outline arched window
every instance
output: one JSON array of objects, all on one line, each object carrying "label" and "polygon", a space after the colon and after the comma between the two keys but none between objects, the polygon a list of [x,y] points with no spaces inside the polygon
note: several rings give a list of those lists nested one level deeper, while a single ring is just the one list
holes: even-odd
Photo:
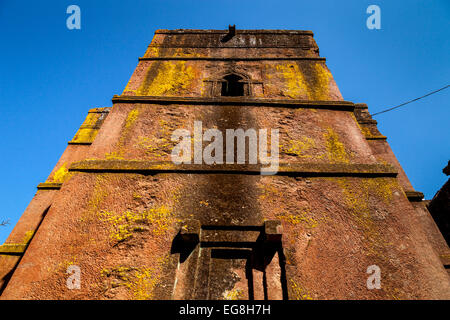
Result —
[{"label": "arched window", "polygon": [[221,95],[224,96],[244,96],[244,83],[243,78],[239,76],[234,74],[231,74],[224,77],[222,83]]},{"label": "arched window", "polygon": [[256,88],[256,93],[260,96],[264,96],[263,86],[263,82],[256,80],[252,80],[248,75],[232,70],[226,70],[220,73],[215,76],[203,80],[205,83],[205,87],[204,94],[211,97],[230,96],[243,96],[250,97],[254,95],[254,91]]}]

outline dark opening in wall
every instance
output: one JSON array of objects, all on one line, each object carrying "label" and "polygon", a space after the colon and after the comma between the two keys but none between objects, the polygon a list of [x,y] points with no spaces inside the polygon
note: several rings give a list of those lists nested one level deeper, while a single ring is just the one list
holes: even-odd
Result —
[{"label": "dark opening in wall", "polygon": [[244,96],[244,83],[241,81],[244,80],[240,76],[233,74],[226,76],[223,78],[221,94],[223,96]]}]

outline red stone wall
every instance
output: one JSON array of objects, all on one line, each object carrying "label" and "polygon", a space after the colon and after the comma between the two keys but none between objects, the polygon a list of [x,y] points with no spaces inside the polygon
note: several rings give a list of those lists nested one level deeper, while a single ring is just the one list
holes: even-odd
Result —
[{"label": "red stone wall", "polygon": [[[33,201],[32,219],[26,211],[14,232],[20,234],[37,226],[39,213],[51,205],[2,294],[1,299],[345,299],[449,299],[449,279],[440,259],[438,246],[428,232],[433,228],[421,218],[417,204],[412,205],[405,192],[414,190],[375,124],[351,103],[344,101],[313,39],[311,32],[289,31],[239,31],[229,41],[223,42],[226,31],[160,30],[156,35],[120,97],[116,97],[107,117],[92,116],[81,129],[98,130],[89,145],[70,145],[47,181],[63,183],[60,190],[40,191]],[[183,128],[192,131],[194,121],[202,121],[204,129],[278,129],[280,133],[280,171],[278,175],[263,176],[246,166],[225,166],[223,171],[206,165],[178,167],[171,163],[170,153],[176,142],[171,141],[172,131]],[[217,89],[223,76],[230,73],[241,75],[249,94],[243,97],[219,97]],[[73,264],[81,268],[81,289],[68,290],[66,269]],[[381,270],[381,289],[368,290],[366,268],[376,264]],[[281,225],[273,235],[268,227],[278,221]],[[2,270],[11,271],[11,255]],[[79,132],[73,141],[92,134]]]}]

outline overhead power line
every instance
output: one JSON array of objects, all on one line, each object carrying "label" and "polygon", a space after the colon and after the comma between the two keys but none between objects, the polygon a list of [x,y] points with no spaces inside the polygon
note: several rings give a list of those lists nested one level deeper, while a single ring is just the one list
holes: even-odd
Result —
[{"label": "overhead power line", "polygon": [[1,221],[0,224],[0,226],[5,226],[9,224],[9,220],[4,220],[6,221]]},{"label": "overhead power line", "polygon": [[373,114],[371,115],[373,116],[390,111],[398,108],[405,105],[421,99],[436,93],[443,90],[447,89],[450,85],[447,85],[437,90],[431,92],[427,94],[422,96],[406,102],[401,104],[387,109]]}]

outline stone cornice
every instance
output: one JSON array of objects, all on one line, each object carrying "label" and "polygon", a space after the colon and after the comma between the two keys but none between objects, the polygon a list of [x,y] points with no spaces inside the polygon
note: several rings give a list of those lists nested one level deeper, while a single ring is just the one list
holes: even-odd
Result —
[{"label": "stone cornice", "polygon": [[[311,30],[272,30],[268,29],[264,30],[252,29],[237,29],[235,34],[271,34],[294,35],[304,35],[313,36],[314,34]],[[222,30],[217,30],[187,29],[175,29],[171,30],[165,29],[159,29],[155,31],[155,34],[226,34],[230,31],[228,29]]]},{"label": "stone cornice", "polygon": [[326,58],[322,57],[140,57],[138,61],[152,61],[159,60],[157,61],[163,60],[161,61],[170,60],[179,60],[183,61],[192,60],[197,60],[218,61],[260,61],[264,60],[275,61],[288,61],[303,60],[322,61],[326,61]]},{"label": "stone cornice", "polygon": [[0,245],[0,255],[23,255],[27,247],[27,244],[2,244],[4,245]]},{"label": "stone cornice", "polygon": [[[86,160],[74,163],[70,166],[69,171],[74,172],[95,172],[128,173],[143,173],[147,174],[166,173],[182,173],[205,174],[232,174],[261,175],[261,165],[240,165],[236,164],[226,165],[185,164],[177,165],[169,161],[161,162],[134,160]],[[280,163],[276,175],[299,176],[308,177],[319,176],[336,177],[347,176],[370,177],[396,177],[397,171],[393,166],[382,164],[342,164],[320,163]]]},{"label": "stone cornice", "polygon": [[406,195],[409,201],[415,202],[419,202],[423,200],[424,196],[425,195],[421,192],[415,191],[405,191],[405,195]]},{"label": "stone cornice", "polygon": [[240,97],[179,97],[157,96],[122,96],[115,95],[112,100],[113,104],[118,103],[138,103],[161,104],[178,104],[201,105],[224,105],[247,106],[260,106],[277,107],[302,108],[327,109],[346,111],[354,111],[354,103],[347,101],[313,101],[309,100],[279,99],[265,99]]},{"label": "stone cornice", "polygon": [[38,190],[59,190],[61,188],[62,184],[63,183],[47,182],[43,182],[45,183],[40,183],[37,187]]}]

